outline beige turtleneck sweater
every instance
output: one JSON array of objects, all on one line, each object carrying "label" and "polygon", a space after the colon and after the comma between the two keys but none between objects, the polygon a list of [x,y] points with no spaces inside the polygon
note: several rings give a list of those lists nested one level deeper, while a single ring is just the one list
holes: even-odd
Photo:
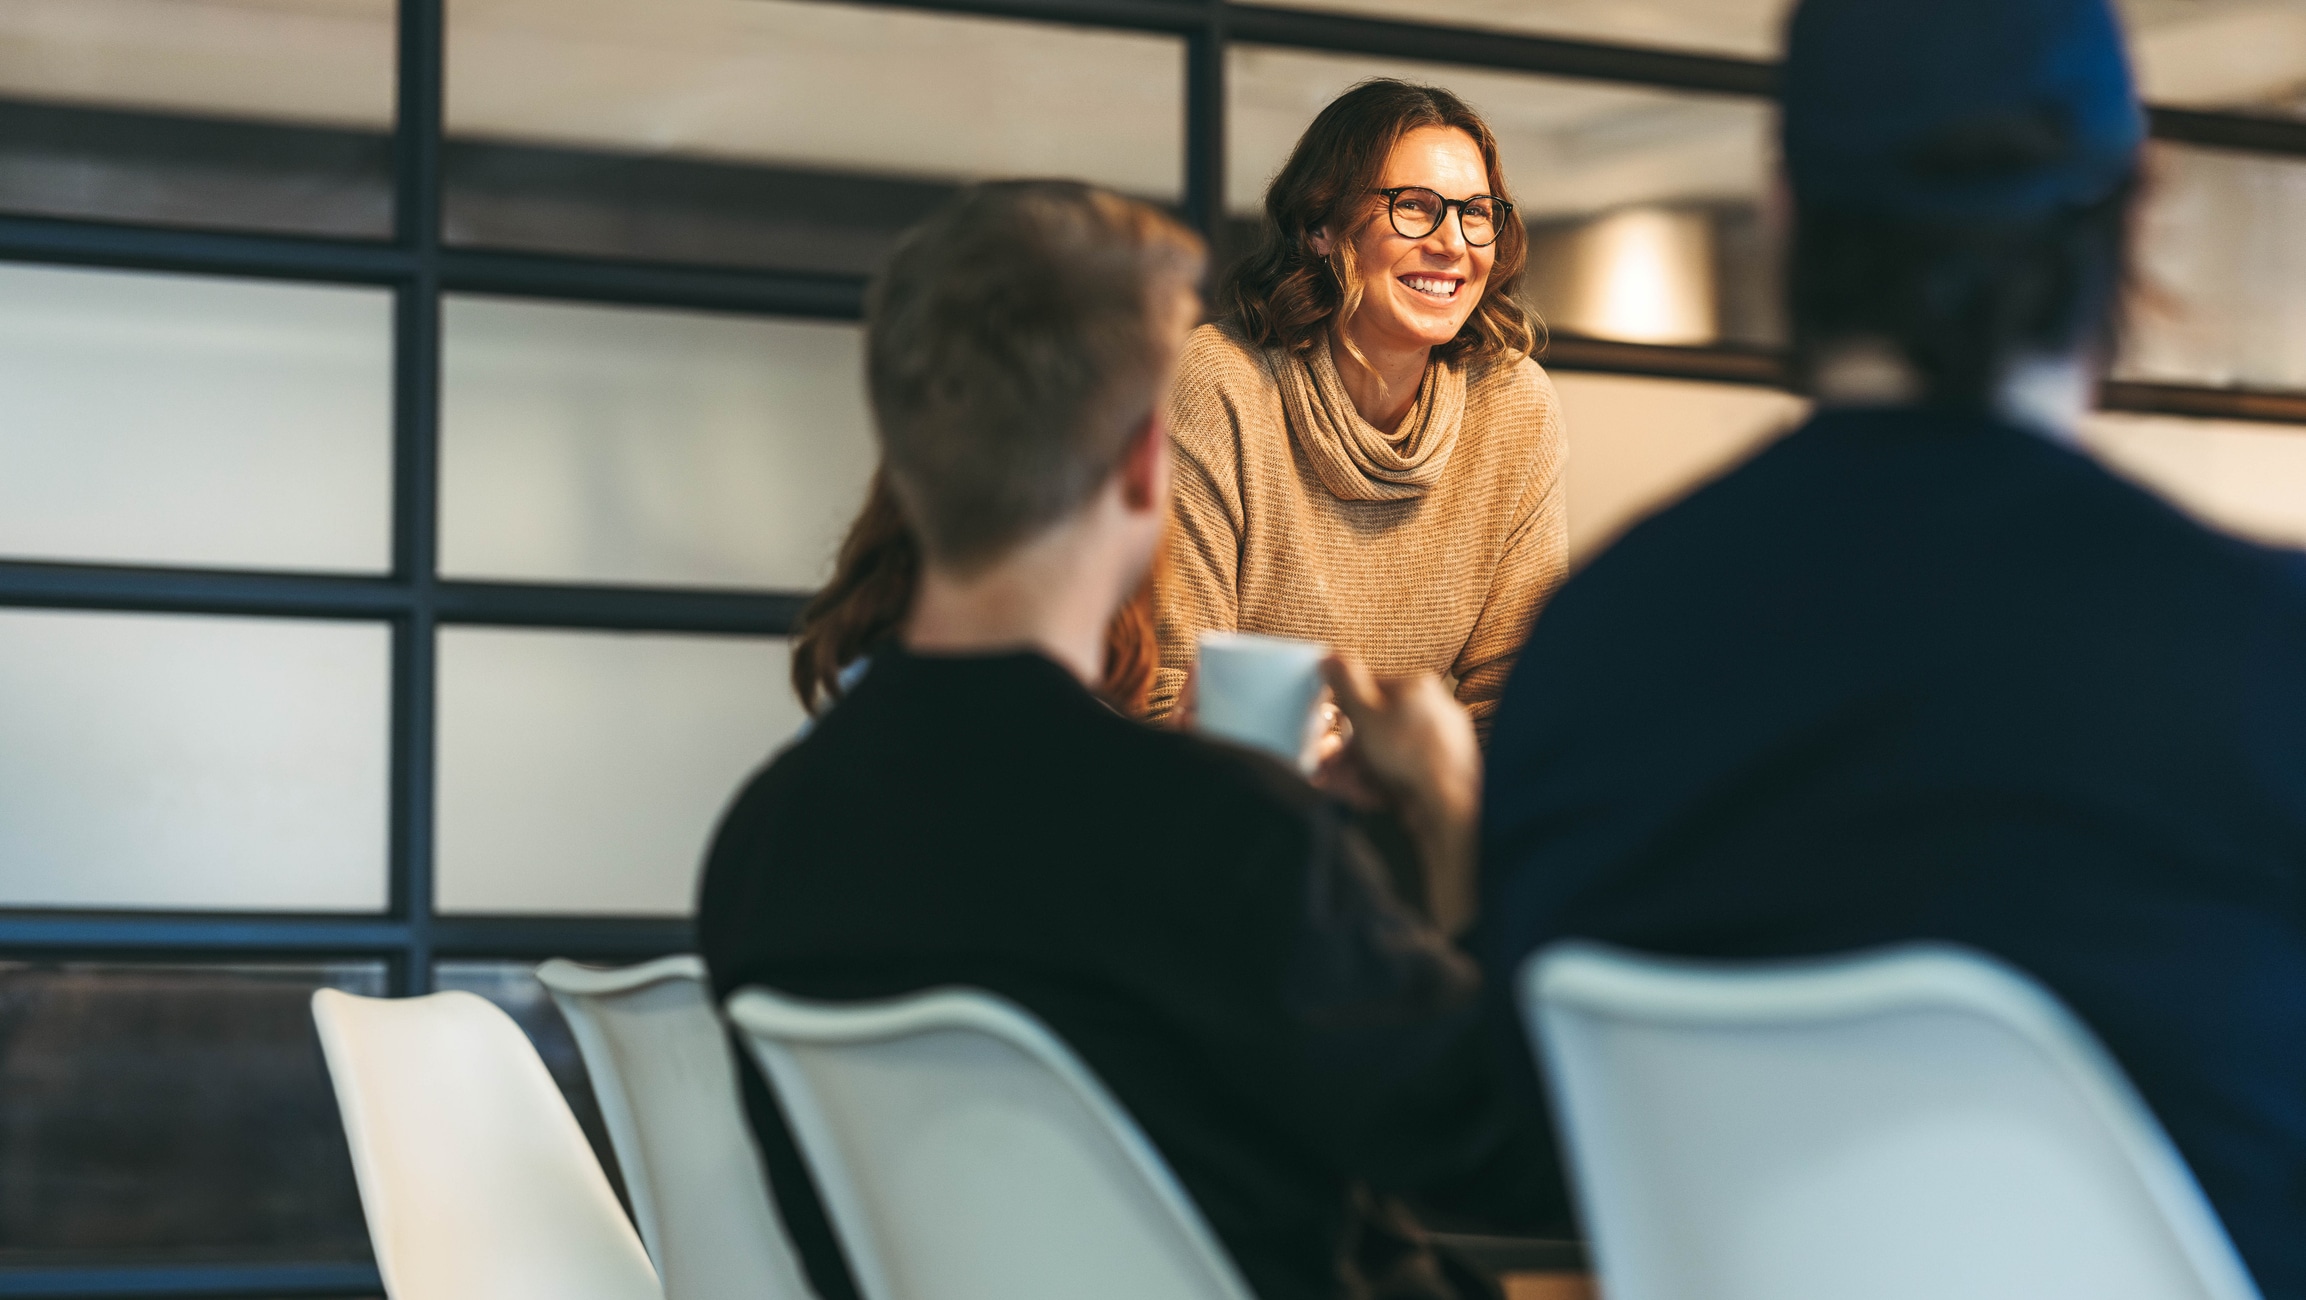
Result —
[{"label": "beige turtleneck sweater", "polygon": [[1566,573],[1565,446],[1555,389],[1534,361],[1429,364],[1414,406],[1390,438],[1362,420],[1346,393],[1326,342],[1300,357],[1253,349],[1213,324],[1195,331],[1183,356],[1170,407],[1175,483],[1172,532],[1155,604],[1161,659],[1149,703],[1156,718],[1174,707],[1203,630],[1238,630],[1319,641],[1360,658],[1381,675],[1446,673],[1485,734],[1530,621]]}]

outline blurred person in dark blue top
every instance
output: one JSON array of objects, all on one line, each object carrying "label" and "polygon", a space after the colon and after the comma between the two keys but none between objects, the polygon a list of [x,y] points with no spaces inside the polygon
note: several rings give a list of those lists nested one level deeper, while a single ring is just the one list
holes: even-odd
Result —
[{"label": "blurred person in dark blue top", "polygon": [[[1570,936],[1708,958],[1787,958],[1926,938],[1961,942],[2009,960],[2046,983],[2098,1032],[2161,1119],[2268,1297],[2306,1297],[2306,585],[2299,558],[2214,533],[2093,462],[2070,443],[2114,343],[2143,122],[2106,0],[1808,0],[1792,20],[1784,86],[1784,153],[1794,216],[1787,291],[1814,418],[1750,461],[1632,530],[1567,584],[1538,622],[1505,698],[1489,752],[1480,951],[1494,1014],[1506,1022],[1511,974],[1540,946]],[[1526,1049],[1500,1036],[1530,1100],[1538,1087]]]}]

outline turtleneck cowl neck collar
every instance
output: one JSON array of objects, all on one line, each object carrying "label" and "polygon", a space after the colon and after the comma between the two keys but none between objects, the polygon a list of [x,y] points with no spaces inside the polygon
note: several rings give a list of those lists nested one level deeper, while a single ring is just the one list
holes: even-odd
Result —
[{"label": "turtleneck cowl neck collar", "polygon": [[1301,354],[1278,353],[1275,366],[1290,432],[1326,489],[1338,499],[1348,501],[1397,501],[1422,497],[1441,477],[1462,430],[1466,388],[1463,368],[1437,360],[1429,361],[1415,400],[1395,434],[1383,434],[1360,415],[1339,374],[1329,336]]}]

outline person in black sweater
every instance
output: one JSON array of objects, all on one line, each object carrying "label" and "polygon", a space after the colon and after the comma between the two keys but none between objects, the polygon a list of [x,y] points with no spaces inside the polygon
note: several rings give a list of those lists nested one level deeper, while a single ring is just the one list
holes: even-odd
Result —
[{"label": "person in black sweater", "polygon": [[[1488,1285],[1427,1251],[1393,1198],[1412,1195],[1462,1214],[1532,1224],[1549,1210],[1541,1130],[1504,1103],[1488,1063],[1473,966],[1449,941],[1468,911],[1479,759],[1470,723],[1437,679],[1382,683],[1339,661],[1329,671],[1357,736],[1340,772],[1395,805],[1416,846],[1424,896],[1405,904],[1345,807],[1267,757],[1125,720],[1095,695],[1111,614],[1140,585],[1166,520],[1169,459],[1159,400],[1198,308],[1199,241],[1150,208],[1078,185],[1017,183],[972,187],[906,239],[868,298],[868,374],[887,476],[926,560],[900,641],[876,649],[863,681],[738,794],[712,846],[698,905],[699,941],[718,994],[755,984],[814,999],[872,999],[943,985],[973,985],[1020,1003],[1064,1039],[1142,1126],[1263,1300],[1474,1294]],[[748,1067],[747,1106],[813,1281],[830,1300],[850,1287],[769,1093]]]},{"label": "person in black sweater", "polygon": [[[2108,349],[2141,126],[2113,19],[2101,0],[1808,0],[1791,27],[1784,129],[1796,211],[1792,303],[1819,412],[1806,426],[1628,534],[1567,585],[1538,623],[1505,699],[1489,753],[1481,953],[1494,989],[1548,942],[1576,936],[1674,955],[1729,959],[1824,955],[1914,940],[1954,941],[2003,958],[2043,982],[2097,1033],[2159,1116],[2267,1297],[2306,1297],[2306,573],[2300,558],[2216,534],[2068,446]],[[1538,1085],[1525,1047],[1508,1058],[1534,1110]]]}]

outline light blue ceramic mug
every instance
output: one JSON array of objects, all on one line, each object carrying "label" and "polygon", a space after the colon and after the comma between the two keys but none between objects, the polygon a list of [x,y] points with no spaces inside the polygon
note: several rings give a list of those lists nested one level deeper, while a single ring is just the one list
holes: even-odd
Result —
[{"label": "light blue ceramic mug", "polygon": [[1316,707],[1324,686],[1319,667],[1329,652],[1321,643],[1236,632],[1205,632],[1198,639],[1195,716],[1196,729],[1212,736],[1263,750],[1310,773],[1312,768],[1316,730]]}]

